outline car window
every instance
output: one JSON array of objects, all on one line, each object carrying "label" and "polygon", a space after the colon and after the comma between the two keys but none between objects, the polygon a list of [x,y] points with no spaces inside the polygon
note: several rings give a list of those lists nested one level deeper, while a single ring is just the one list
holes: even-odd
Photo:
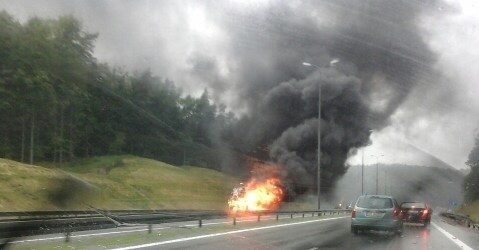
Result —
[{"label": "car window", "polygon": [[396,207],[400,207],[398,203],[395,199],[393,199],[394,201],[394,206]]},{"label": "car window", "polygon": [[409,203],[402,203],[401,207],[404,208],[426,208],[426,205],[424,203],[410,202],[412,203],[407,202]]},{"label": "car window", "polygon": [[391,208],[393,207],[393,203],[391,199],[390,198],[374,197],[361,197],[358,202],[357,206],[363,208],[382,209],[387,208]]}]

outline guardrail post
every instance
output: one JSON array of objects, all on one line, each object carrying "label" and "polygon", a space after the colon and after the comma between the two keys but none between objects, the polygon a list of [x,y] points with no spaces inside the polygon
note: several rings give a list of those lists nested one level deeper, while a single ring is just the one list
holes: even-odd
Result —
[{"label": "guardrail post", "polygon": [[236,217],[234,217],[233,220],[233,225],[236,225]]},{"label": "guardrail post", "polygon": [[321,217],[321,212],[318,212],[318,217]]},{"label": "guardrail post", "polygon": [[277,213],[276,215],[276,220],[280,219],[279,218],[279,215]]},{"label": "guardrail post", "polygon": [[293,214],[291,212],[290,218],[292,219],[293,218]]},{"label": "guardrail post", "polygon": [[151,234],[152,232],[152,224],[148,224],[148,234]]},{"label": "guardrail post", "polygon": [[257,222],[260,222],[260,215],[258,215],[257,220]]},{"label": "guardrail post", "polygon": [[314,211],[312,214],[312,217],[314,217]]},{"label": "guardrail post", "polygon": [[302,217],[303,219],[305,215],[305,214],[303,212]]},{"label": "guardrail post", "polygon": [[202,220],[200,217],[198,224],[199,228],[203,227],[202,226]]},{"label": "guardrail post", "polygon": [[66,229],[68,230],[65,232],[65,242],[70,242],[70,238],[71,234],[70,230]]}]

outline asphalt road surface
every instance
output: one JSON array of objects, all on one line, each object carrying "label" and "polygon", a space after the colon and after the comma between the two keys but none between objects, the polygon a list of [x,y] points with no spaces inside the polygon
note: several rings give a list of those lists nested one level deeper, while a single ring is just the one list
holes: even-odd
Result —
[{"label": "asphalt road surface", "polygon": [[[219,231],[215,234],[208,230],[200,231],[200,235],[190,236],[179,235],[173,239],[144,243],[122,245],[115,247],[107,247],[113,249],[234,249],[302,249],[306,250],[321,249],[443,249],[448,250],[461,249],[465,250],[474,249],[479,249],[479,231],[475,229],[470,229],[449,223],[439,216],[433,216],[431,225],[426,228],[414,225],[406,226],[402,237],[382,232],[365,232],[354,236],[350,231],[350,216],[327,218],[314,217],[307,220],[298,220],[286,218],[282,219],[276,224],[259,223],[251,227]],[[72,234],[72,241],[94,237],[105,238],[125,235],[126,236],[136,232],[145,233],[148,229],[143,226],[78,232]],[[24,244],[32,244],[26,249],[35,248],[35,244],[50,241],[63,242],[65,235],[44,235],[19,239],[12,245],[12,249],[23,248]],[[173,227],[182,227],[197,228],[197,222],[180,222],[176,223],[158,225],[154,230],[160,233],[164,228]],[[214,225],[231,224],[231,219],[203,220],[203,227],[207,228]],[[275,220],[272,216],[269,220]]]},{"label": "asphalt road surface", "polygon": [[380,232],[366,232],[354,236],[350,231],[350,221],[349,217],[330,219],[325,219],[321,221],[299,222],[291,222],[282,226],[257,227],[256,229],[239,230],[226,233],[204,235],[197,237],[183,238],[167,241],[134,246],[120,249],[236,249],[305,249],[309,250],[318,249],[443,249],[447,250],[460,249],[475,249],[479,247],[479,232],[458,226],[448,224],[439,217],[435,216],[432,223],[426,228],[414,225],[406,225],[403,237]]}]

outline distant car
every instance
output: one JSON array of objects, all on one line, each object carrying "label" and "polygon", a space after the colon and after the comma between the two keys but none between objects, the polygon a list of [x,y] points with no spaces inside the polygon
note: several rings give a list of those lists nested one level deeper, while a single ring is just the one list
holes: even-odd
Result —
[{"label": "distant car", "polygon": [[403,231],[403,222],[400,207],[395,199],[391,196],[375,195],[364,195],[359,197],[352,211],[351,218],[351,230],[354,234],[358,234],[359,231],[365,230],[388,231],[401,235]]},{"label": "distant car", "polygon": [[401,203],[401,208],[403,215],[403,221],[409,223],[420,223],[426,226],[430,223],[432,212],[432,210],[430,206],[423,202],[417,202],[411,201],[413,202],[405,202]]}]

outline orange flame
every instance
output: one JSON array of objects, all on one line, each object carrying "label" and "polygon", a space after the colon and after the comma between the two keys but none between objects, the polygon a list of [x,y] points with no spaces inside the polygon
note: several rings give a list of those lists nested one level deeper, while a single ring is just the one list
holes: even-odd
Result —
[{"label": "orange flame", "polygon": [[278,167],[270,165],[262,165],[259,169],[257,168],[252,171],[255,176],[245,184],[242,191],[232,195],[228,201],[228,203],[230,210],[230,214],[247,214],[248,212],[252,212],[270,210],[278,210],[284,196],[284,192],[280,178],[276,177],[265,177],[268,176],[277,176],[279,169]]}]

